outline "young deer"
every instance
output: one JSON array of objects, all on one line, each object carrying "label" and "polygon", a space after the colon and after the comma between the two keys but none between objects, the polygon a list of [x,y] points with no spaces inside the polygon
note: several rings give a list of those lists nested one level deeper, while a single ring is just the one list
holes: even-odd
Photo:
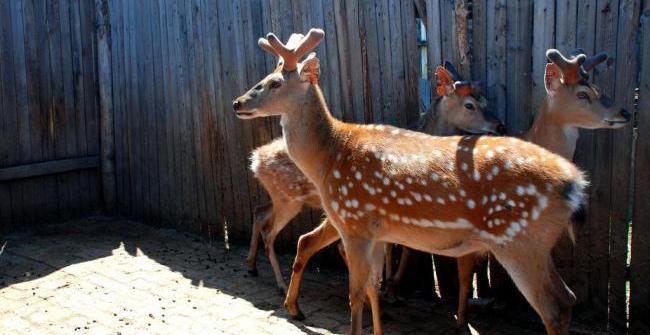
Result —
[{"label": "young deer", "polygon": [[[321,209],[321,203],[315,187],[294,164],[288,156],[284,140],[280,138],[251,151],[251,169],[271,198],[271,203],[256,207],[249,254],[247,261],[249,274],[257,275],[257,252],[261,236],[274,272],[277,286],[286,293],[287,289],[274,248],[275,239],[289,221],[297,215],[305,204],[312,208]],[[434,135],[449,135],[461,132],[503,134],[505,128],[498,119],[487,113],[487,101],[480,93],[476,85],[457,76],[452,64],[446,63],[445,67],[439,66],[436,71],[438,97],[425,118],[424,131]],[[386,263],[386,277],[389,278],[387,291],[391,294],[404,276],[408,251],[404,248],[397,272],[393,274],[391,261]],[[305,240],[298,244],[297,258],[304,259],[304,265],[315,252],[336,241],[329,239],[327,244],[315,244]],[[306,254],[306,245],[310,245],[310,252]],[[299,280],[295,282],[297,290],[299,286]],[[301,35],[295,34],[294,40]],[[387,250],[393,249],[389,245]],[[293,316],[301,317],[297,313]],[[297,297],[297,293],[292,298]]]},{"label": "young deer", "polygon": [[[630,119],[630,115],[626,110],[615,105],[609,97],[601,93],[597,86],[588,82],[589,72],[599,64],[606,61],[608,57],[606,53],[601,53],[588,58],[580,49],[573,51],[568,58],[564,56],[557,50],[550,49],[545,53],[550,62],[546,67],[544,82],[547,95],[537,114],[531,128],[523,135],[523,139],[541,146],[569,160],[573,159],[578,136],[578,128],[591,129],[614,128],[622,128]],[[474,265],[478,256],[474,253],[458,258],[459,288],[459,302],[457,316],[457,325],[462,328],[466,326],[466,305],[470,292]]]},{"label": "young deer", "polygon": [[382,334],[376,282],[383,266],[383,243],[396,243],[427,252],[456,257],[483,251],[491,251],[504,266],[526,298],[540,315],[549,334],[567,334],[575,297],[557,273],[550,254],[559,237],[569,229],[569,218],[584,200],[585,178],[571,162],[540,147],[514,138],[465,136],[437,137],[389,126],[348,124],[332,118],[319,85],[319,61],[313,52],[299,64],[298,60],[322,40],[324,31],[313,28],[302,40],[288,47],[271,34],[259,41],[260,47],[285,61],[258,84],[233,102],[233,108],[241,119],[280,115],[283,135],[290,158],[315,186],[330,222],[341,238],[345,249],[349,273],[349,292],[352,334],[361,334],[363,302],[367,294],[372,309],[374,334]]}]

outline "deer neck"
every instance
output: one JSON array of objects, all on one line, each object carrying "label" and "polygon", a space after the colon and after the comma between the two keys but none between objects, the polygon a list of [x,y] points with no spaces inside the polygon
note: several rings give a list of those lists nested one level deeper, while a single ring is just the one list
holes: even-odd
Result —
[{"label": "deer neck", "polygon": [[458,132],[455,126],[446,120],[442,115],[441,109],[443,105],[443,97],[438,97],[434,102],[431,108],[431,112],[428,117],[423,127],[422,131],[428,134],[432,135],[441,136],[445,136],[456,135]]},{"label": "deer neck", "polygon": [[320,180],[328,169],[327,164],[322,164],[328,161],[339,146],[338,144],[336,127],[340,122],[332,117],[329,111],[320,88],[316,85],[310,85],[304,99],[298,103],[296,109],[288,113],[282,115],[281,122],[284,140],[290,157],[304,174],[312,181]]},{"label": "deer neck", "polygon": [[556,111],[559,107],[552,104],[547,96],[540,109],[530,130],[524,135],[524,139],[534,143],[543,147],[550,151],[560,155],[567,159],[572,160],[573,158],[577,142],[579,135],[577,127],[568,124],[555,115],[563,111]]}]

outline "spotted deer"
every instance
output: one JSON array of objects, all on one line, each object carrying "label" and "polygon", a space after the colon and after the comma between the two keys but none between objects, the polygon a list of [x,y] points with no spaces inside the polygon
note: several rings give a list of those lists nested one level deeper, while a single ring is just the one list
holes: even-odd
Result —
[{"label": "spotted deer", "polygon": [[[249,253],[247,261],[249,274],[257,275],[257,253],[261,237],[273,269],[277,285],[281,291],[287,292],[287,287],[284,281],[274,248],[274,242],[277,235],[300,211],[304,205],[317,209],[322,207],[315,187],[294,164],[290,159],[283,139],[279,138],[252,151],[251,156],[251,170],[270,196],[270,203],[258,207],[255,212]],[[439,66],[436,70],[438,96],[424,119],[423,129],[426,133],[440,135],[449,135],[461,132],[502,134],[506,131],[502,123],[488,112],[486,99],[482,96],[476,83],[463,80],[450,63],[446,63],[445,67]],[[308,238],[313,235],[309,234],[299,242],[296,258],[301,260],[299,264],[305,265],[310,257],[319,250],[336,241],[331,239],[314,241]],[[404,276],[409,249],[403,249],[397,271],[393,271],[391,262],[386,262],[387,291],[393,296],[396,287]],[[288,304],[294,306],[300,280],[296,280]],[[297,266],[293,271],[300,272],[298,277],[302,278],[303,266]],[[387,248],[387,255],[392,249],[390,244]],[[302,318],[302,314],[295,313],[296,318]],[[294,41],[302,34],[294,34]],[[324,225],[330,224],[325,220]]]},{"label": "spotted deer", "polygon": [[[569,160],[573,159],[577,141],[579,128],[587,129],[620,128],[630,121],[630,114],[624,109],[614,103],[611,98],[601,92],[597,86],[588,82],[590,72],[599,64],[606,61],[608,57],[606,53],[600,53],[589,58],[579,49],[573,51],[568,58],[555,49],[550,49],[545,53],[549,62],[546,66],[544,82],[547,94],[530,129],[523,134],[522,138],[545,148]],[[459,287],[459,300],[457,316],[457,325],[462,328],[466,326],[466,307],[470,293],[473,270],[478,254],[469,254],[458,259]]]},{"label": "spotted deer", "polygon": [[569,218],[584,200],[584,189],[587,183],[582,172],[569,161],[534,144],[514,138],[477,136],[436,137],[391,126],[350,124],[337,120],[331,115],[319,85],[319,61],[314,52],[299,61],[323,39],[324,31],[313,29],[296,44],[284,45],[272,32],[258,42],[263,49],[282,59],[283,63],[232,104],[238,118],[246,119],[279,115],[288,155],[305,176],[314,184],[330,223],[342,240],[345,249],[349,273],[349,293],[352,334],[361,334],[363,301],[368,297],[372,312],[374,334],[382,333],[376,281],[382,271],[384,243],[395,243],[426,252],[458,257],[472,253],[489,251],[503,265],[525,297],[541,317],[549,334],[567,334],[575,297],[560,277],[549,254],[560,236],[570,229]]}]

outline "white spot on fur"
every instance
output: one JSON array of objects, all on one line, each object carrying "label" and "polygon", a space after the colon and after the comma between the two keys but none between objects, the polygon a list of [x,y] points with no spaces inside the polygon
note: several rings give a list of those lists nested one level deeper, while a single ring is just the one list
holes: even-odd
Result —
[{"label": "white spot on fur", "polygon": [[466,203],[468,208],[472,209],[474,208],[476,204],[474,200],[470,199],[468,199]]},{"label": "white spot on fur", "polygon": [[333,171],[333,175],[336,179],[340,179],[341,177],[341,176],[340,172],[336,169],[334,170]]},{"label": "white spot on fur", "polygon": [[331,204],[331,206],[334,211],[338,211],[340,207],[339,206],[338,202],[334,201],[332,201]]}]

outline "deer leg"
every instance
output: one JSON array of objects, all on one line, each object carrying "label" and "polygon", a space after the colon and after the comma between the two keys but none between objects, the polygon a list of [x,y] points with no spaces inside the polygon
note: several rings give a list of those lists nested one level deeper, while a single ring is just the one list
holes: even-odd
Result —
[{"label": "deer leg", "polygon": [[[526,252],[520,252],[515,256],[512,250],[507,254],[498,250],[493,250],[496,258],[504,267],[527,300],[540,316],[545,326],[547,334],[569,334],[569,329],[571,318],[571,310],[576,300],[575,296],[560,277],[553,263],[549,250],[545,253],[531,251],[529,247]],[[528,255],[524,260],[521,255]]]},{"label": "deer leg", "polygon": [[380,244],[374,247],[372,252],[371,275],[371,280],[366,291],[367,298],[371,309],[373,321],[373,335],[379,335],[383,334],[383,331],[381,323],[381,311],[379,297],[379,291],[382,272],[382,268],[384,260],[384,246]]},{"label": "deer leg", "polygon": [[387,291],[388,300],[393,301],[397,300],[396,293],[397,289],[403,278],[406,272],[409,256],[410,258],[410,249],[406,247],[402,246],[402,251],[398,265],[397,270],[393,276],[389,277],[388,276]]},{"label": "deer leg", "polygon": [[281,207],[277,206],[274,207],[273,212],[272,219],[268,221],[267,226],[263,227],[263,232],[268,232],[263,234],[265,245],[265,249],[273,269],[277,285],[284,295],[287,291],[287,286],[284,280],[274,247],[274,241],[277,236],[291,219],[295,217],[302,207],[302,203],[296,202],[290,202],[288,203],[284,203]]},{"label": "deer leg", "polygon": [[295,260],[293,265],[291,278],[284,305],[291,317],[297,320],[302,320],[305,318],[303,313],[300,310],[297,301],[299,294],[300,285],[303,277],[306,266],[310,258],[316,253],[340,238],[337,231],[326,218],[317,228],[303,235],[299,238]]},{"label": "deer leg", "polygon": [[253,222],[252,233],[249,252],[247,259],[248,272],[253,276],[258,276],[257,263],[257,253],[259,245],[259,239],[261,235],[262,230],[264,226],[270,219],[273,212],[273,204],[267,204],[259,206],[255,209]]},{"label": "deer leg", "polygon": [[459,287],[459,297],[457,315],[457,328],[465,328],[467,324],[466,317],[466,313],[467,305],[470,294],[473,271],[477,256],[477,253],[472,253],[458,258],[457,261],[458,265]]},{"label": "deer leg", "polygon": [[350,335],[362,335],[362,315],[365,298],[372,273],[371,264],[372,260],[369,250],[371,246],[367,240],[349,238],[343,240],[349,272],[349,300],[351,312],[351,322]]}]

